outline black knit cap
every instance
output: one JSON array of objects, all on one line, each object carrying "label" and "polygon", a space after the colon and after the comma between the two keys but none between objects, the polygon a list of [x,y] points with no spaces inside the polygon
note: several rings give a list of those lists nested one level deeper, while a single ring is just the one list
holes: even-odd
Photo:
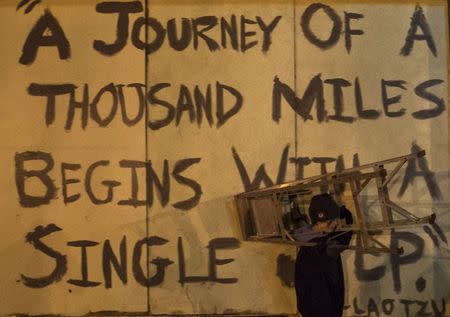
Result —
[{"label": "black knit cap", "polygon": [[339,217],[339,207],[330,194],[324,193],[325,194],[320,194],[312,197],[311,202],[309,208],[309,213],[312,224],[314,224],[320,221],[324,221],[331,220],[335,219]]}]

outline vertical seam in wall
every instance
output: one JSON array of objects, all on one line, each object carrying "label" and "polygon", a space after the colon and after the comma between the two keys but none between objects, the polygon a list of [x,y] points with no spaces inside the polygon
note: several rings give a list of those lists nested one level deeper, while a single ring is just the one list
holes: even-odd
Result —
[{"label": "vertical seam in wall", "polygon": [[[446,43],[447,55],[446,57],[447,61],[447,98],[447,110],[448,109],[449,105],[450,101],[450,90],[449,86],[450,78],[450,0],[447,0],[446,4],[447,8],[447,30],[446,34],[447,44]],[[450,111],[446,110],[448,111],[447,132],[448,138],[446,139],[450,141]],[[448,150],[449,154],[449,163],[450,161],[450,146],[449,141],[447,141]]]},{"label": "vertical seam in wall", "polygon": [[[294,91],[296,97],[297,95],[297,55],[296,32],[296,0],[293,0],[293,42],[294,64]],[[296,112],[294,110],[294,156],[296,160],[298,156],[298,126],[297,121],[298,117]],[[295,162],[294,167],[295,165],[295,178],[297,178],[298,172],[298,167],[296,161],[293,162]]]},{"label": "vertical seam in wall", "polygon": [[[148,70],[149,68],[149,55],[147,54],[148,32],[148,27],[145,27],[145,46],[143,51],[144,53],[145,66],[144,67],[145,75],[144,73],[145,83],[145,95],[147,95],[148,88],[149,74]],[[146,97],[145,100],[145,107],[144,111],[145,115],[144,129],[145,137],[144,135],[145,145],[145,162],[148,162],[148,158],[149,144],[147,127],[148,117],[148,102]],[[150,251],[148,246],[146,246],[146,275],[148,279],[150,272],[149,264],[150,262]],[[147,286],[146,298],[147,300],[147,314],[151,316],[150,299],[150,286]],[[146,223],[146,237],[150,236],[149,235],[149,207],[146,202],[146,215],[145,219]],[[144,16],[146,22],[149,16],[149,0],[145,0],[144,7]],[[145,178],[147,183],[147,170],[146,172]],[[148,201],[148,198],[146,194],[146,201]]]}]

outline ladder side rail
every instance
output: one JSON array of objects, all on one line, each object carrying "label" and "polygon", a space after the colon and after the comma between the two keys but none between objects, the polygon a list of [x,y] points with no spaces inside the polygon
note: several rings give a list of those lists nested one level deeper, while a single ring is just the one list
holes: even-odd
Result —
[{"label": "ladder side rail", "polygon": [[272,208],[275,209],[274,212],[276,216],[276,219],[278,223],[278,227],[279,229],[283,240],[286,240],[286,230],[285,230],[282,218],[282,214],[281,205],[279,202],[279,200],[276,193],[273,193],[271,199],[272,197]]},{"label": "ladder side rail", "polygon": [[[273,187],[255,191],[238,194],[239,197],[255,198],[263,196],[268,196],[273,193],[282,194],[295,194],[303,190],[305,191],[309,189],[323,185],[323,180],[319,178],[314,182],[300,185],[295,182],[291,183],[285,183],[284,187],[277,188]],[[352,173],[345,175],[337,175],[333,179],[332,177],[330,182],[343,183],[350,180],[355,178],[356,173]],[[362,180],[366,181],[377,176],[379,172],[375,171],[376,172],[361,173],[358,177]]]},{"label": "ladder side rail", "polygon": [[382,217],[382,220],[385,226],[387,226],[393,222],[392,212],[390,208],[387,204],[387,202],[389,199],[389,193],[386,186],[382,186],[385,180],[385,170],[383,165],[379,165],[374,167],[374,169],[378,171],[380,175],[380,176],[376,178],[376,182],[378,195],[378,200],[379,200]]},{"label": "ladder side rail", "polygon": [[365,248],[370,247],[370,243],[367,230],[365,217],[362,211],[361,210],[359,202],[359,196],[357,192],[356,185],[354,181],[350,181],[351,190],[356,212],[358,225],[359,225],[360,233],[362,241],[362,244]]},{"label": "ladder side rail", "polygon": [[420,218],[411,213],[405,209],[401,207],[395,203],[389,200],[386,203],[386,205],[390,207],[393,210],[404,217],[412,221],[416,222],[420,220]]},{"label": "ladder side rail", "polygon": [[395,175],[400,169],[408,160],[409,159],[405,159],[403,160],[397,164],[395,168],[388,174],[385,180],[382,185],[383,187],[387,186],[389,182],[390,182]]},{"label": "ladder side rail", "polygon": [[418,152],[385,160],[374,162],[343,170],[339,172],[332,172],[325,174],[311,177],[300,180],[295,181],[288,183],[278,184],[264,189],[256,190],[247,193],[251,193],[263,191],[277,189],[281,189],[287,186],[291,186],[300,185],[307,183],[316,181],[331,176],[340,174],[344,174],[362,170],[372,168],[379,165],[384,165],[392,163],[399,161],[412,159],[421,157],[425,155],[425,151],[423,150]]}]

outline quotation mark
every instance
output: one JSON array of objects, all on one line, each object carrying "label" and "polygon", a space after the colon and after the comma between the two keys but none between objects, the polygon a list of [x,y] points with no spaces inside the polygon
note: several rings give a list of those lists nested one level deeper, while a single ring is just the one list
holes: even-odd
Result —
[{"label": "quotation mark", "polygon": [[24,13],[27,14],[32,11],[35,6],[41,2],[41,0],[21,0],[17,6],[16,9],[17,12],[20,9],[24,6],[26,6]]},{"label": "quotation mark", "polygon": [[[440,227],[435,221],[434,223],[429,226],[424,224],[423,229],[427,234],[433,242],[434,245],[439,248],[440,246],[440,240],[441,240],[447,245],[448,245],[448,241],[443,231]],[[435,232],[437,235],[437,237],[434,233]],[[433,230],[430,229],[434,229],[434,232],[433,232]]]}]

